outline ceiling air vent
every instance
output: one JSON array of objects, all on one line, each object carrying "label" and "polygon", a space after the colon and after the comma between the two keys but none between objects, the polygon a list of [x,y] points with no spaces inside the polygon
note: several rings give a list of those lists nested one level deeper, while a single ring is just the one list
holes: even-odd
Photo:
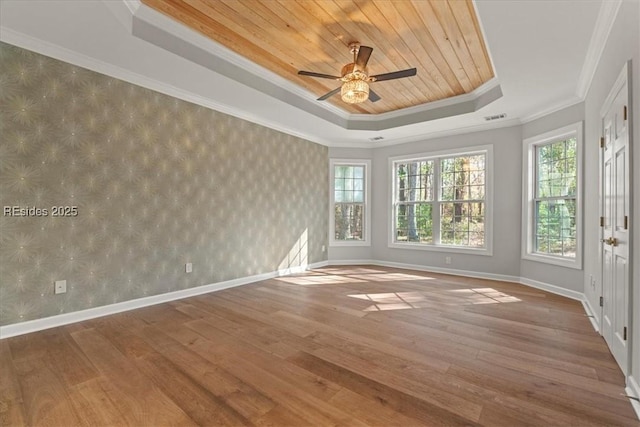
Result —
[{"label": "ceiling air vent", "polygon": [[368,139],[370,139],[370,141],[374,141],[373,142],[382,140],[385,138],[382,136],[376,136]]},{"label": "ceiling air vent", "polygon": [[506,113],[502,113],[500,114],[488,116],[485,117],[485,121],[491,121],[505,118],[507,115]]}]

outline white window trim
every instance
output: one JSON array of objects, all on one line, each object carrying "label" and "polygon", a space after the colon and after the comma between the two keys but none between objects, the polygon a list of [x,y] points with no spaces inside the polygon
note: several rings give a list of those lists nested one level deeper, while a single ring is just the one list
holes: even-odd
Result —
[{"label": "white window trim", "polygon": [[[543,134],[528,138],[523,141],[523,180],[522,255],[523,259],[577,269],[582,269],[583,241],[583,232],[582,228],[583,214],[582,200],[583,164],[583,122],[581,121]],[[576,259],[565,258],[546,254],[535,253],[533,249],[534,241],[533,235],[534,213],[535,177],[534,179],[535,150],[537,146],[566,139],[575,136],[577,143],[577,176],[576,199]]]},{"label": "white window trim", "polygon": [[[493,144],[465,147],[453,149],[399,156],[389,158],[388,165],[388,180],[390,187],[390,195],[388,231],[388,247],[400,249],[469,254],[488,256],[493,256]],[[395,201],[395,187],[394,164],[403,161],[423,159],[430,159],[470,154],[485,153],[485,248],[471,248],[462,246],[416,243],[396,243],[394,239],[395,233],[394,205]]]},{"label": "white window trim", "polygon": [[[329,246],[371,246],[371,160],[367,159],[330,159],[330,171],[329,175],[330,179],[329,234]],[[364,183],[365,187],[364,200],[364,213],[363,240],[354,240],[344,241],[335,239],[335,180],[335,167],[340,165],[349,166],[364,166]]]}]

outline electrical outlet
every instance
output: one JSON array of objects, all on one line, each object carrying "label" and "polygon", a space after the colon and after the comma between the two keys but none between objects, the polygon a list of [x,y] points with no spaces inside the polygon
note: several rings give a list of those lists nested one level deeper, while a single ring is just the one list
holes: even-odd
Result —
[{"label": "electrical outlet", "polygon": [[324,253],[326,249],[325,245],[322,245],[322,252]]},{"label": "electrical outlet", "polygon": [[450,256],[446,256],[445,259],[445,264],[449,265],[450,263],[451,265],[451,258]]},{"label": "electrical outlet", "polygon": [[193,266],[191,262],[185,264],[185,272],[187,273],[191,273],[193,270]]},{"label": "electrical outlet", "polygon": [[594,277],[592,276],[594,275],[590,275],[590,282],[592,289],[595,289],[596,285],[596,281]]},{"label": "electrical outlet", "polygon": [[67,285],[66,280],[59,280],[54,282],[54,294],[61,294],[66,293],[67,288],[66,290]]}]

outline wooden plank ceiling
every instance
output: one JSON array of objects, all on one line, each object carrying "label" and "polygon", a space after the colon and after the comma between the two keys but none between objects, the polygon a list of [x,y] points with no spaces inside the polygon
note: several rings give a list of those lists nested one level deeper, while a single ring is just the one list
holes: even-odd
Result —
[{"label": "wooden plank ceiling", "polygon": [[368,67],[369,75],[380,74],[415,67],[417,76],[396,80],[372,83],[371,88],[383,99],[375,103],[369,101],[355,105],[345,104],[337,94],[328,101],[350,113],[378,114],[435,101],[470,92],[492,78],[494,74],[473,5],[472,0],[404,0],[400,1],[320,0],[141,0],[144,4],[163,13],[222,44],[239,54],[320,96],[338,87],[341,82],[296,75],[299,69],[340,76],[342,66],[353,61],[348,45],[354,40],[374,49]]}]

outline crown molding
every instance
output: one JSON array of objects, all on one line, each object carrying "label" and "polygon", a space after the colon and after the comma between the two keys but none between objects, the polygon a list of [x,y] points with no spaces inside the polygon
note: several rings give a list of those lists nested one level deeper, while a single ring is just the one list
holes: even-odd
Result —
[{"label": "crown molding", "polygon": [[610,33],[623,0],[603,0],[601,5],[589,45],[587,53],[578,81],[576,93],[577,97],[584,100],[589,90]]},{"label": "crown molding", "polygon": [[578,104],[585,101],[583,100],[585,99],[574,96],[573,97],[546,108],[524,117],[520,119],[522,124],[528,123],[570,107]]}]

